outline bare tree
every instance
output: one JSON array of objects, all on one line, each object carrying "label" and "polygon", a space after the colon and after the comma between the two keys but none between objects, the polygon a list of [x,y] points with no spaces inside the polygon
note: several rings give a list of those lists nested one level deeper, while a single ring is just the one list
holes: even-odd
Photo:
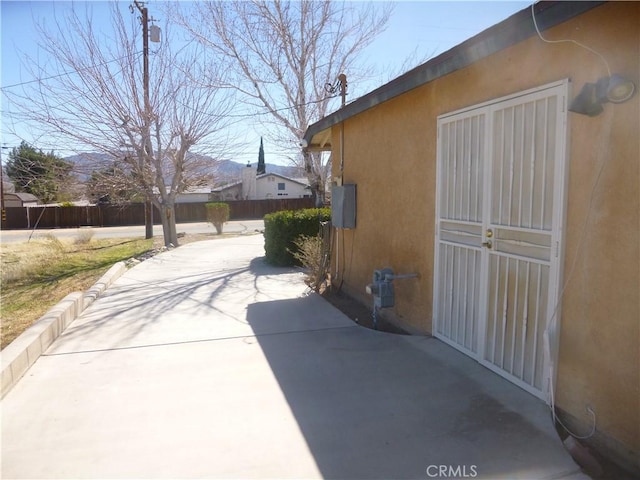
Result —
[{"label": "bare tree", "polygon": [[94,27],[89,6],[82,18],[75,9],[65,17],[64,22],[56,21],[53,30],[39,26],[40,39],[39,48],[47,54],[48,63],[43,65],[32,59],[27,59],[25,66],[33,65],[31,73],[39,82],[25,85],[22,91],[9,93],[22,119],[42,128],[44,134],[57,139],[68,149],[99,151],[120,162],[117,170],[127,173],[119,177],[120,188],[133,188],[152,201],[161,212],[165,245],[177,245],[174,207],[177,194],[192,186],[202,183],[206,170],[196,156],[188,154],[191,148],[204,142],[214,149],[225,149],[226,142],[222,134],[228,126],[228,113],[233,106],[231,99],[232,90],[205,88],[191,80],[199,77],[208,85],[225,83],[222,68],[204,67],[199,60],[202,53],[195,44],[181,44],[177,51],[169,38],[169,28],[165,25],[163,42],[154,45],[155,50],[150,56],[149,104],[145,105],[140,40],[140,25],[136,18],[123,16],[116,1],[111,6],[113,34],[106,34]]},{"label": "bare tree", "polygon": [[[227,65],[231,74],[225,86],[235,88],[255,113],[267,111],[271,122],[279,128],[271,139],[285,149],[292,150],[293,144],[297,148],[308,126],[326,115],[330,100],[334,95],[327,92],[324,86],[334,84],[339,74],[347,73],[352,81],[367,73],[356,66],[358,54],[385,28],[391,11],[389,5],[307,0],[292,2],[285,0],[196,1],[191,7],[176,6],[174,15],[185,29],[204,46],[213,52],[215,60]],[[305,151],[300,157],[317,200],[322,202],[329,168],[326,157]]]}]

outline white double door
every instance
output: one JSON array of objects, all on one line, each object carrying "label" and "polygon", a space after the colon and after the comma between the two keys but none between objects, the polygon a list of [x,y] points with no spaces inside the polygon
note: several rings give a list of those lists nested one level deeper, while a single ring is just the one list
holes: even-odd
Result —
[{"label": "white double door", "polygon": [[433,331],[436,337],[459,349],[538,397],[547,399],[558,328],[558,305],[565,205],[566,135],[566,103],[568,83],[563,81],[438,117],[438,147]]}]

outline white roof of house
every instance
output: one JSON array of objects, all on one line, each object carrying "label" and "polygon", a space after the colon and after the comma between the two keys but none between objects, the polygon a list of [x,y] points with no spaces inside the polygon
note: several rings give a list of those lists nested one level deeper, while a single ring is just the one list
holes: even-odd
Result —
[{"label": "white roof of house", "polygon": [[209,186],[205,186],[207,187],[195,187],[189,188],[183,192],[180,193],[180,195],[191,194],[208,194],[212,192],[212,188]]},{"label": "white roof of house", "polygon": [[13,196],[24,202],[37,202],[38,198],[34,195],[29,193],[17,192],[4,192],[4,194],[3,194],[5,198]]},{"label": "white roof of house", "polygon": [[213,188],[212,187],[211,192],[220,192],[243,184],[242,183],[241,181],[236,181],[238,182],[231,183],[218,187]]}]

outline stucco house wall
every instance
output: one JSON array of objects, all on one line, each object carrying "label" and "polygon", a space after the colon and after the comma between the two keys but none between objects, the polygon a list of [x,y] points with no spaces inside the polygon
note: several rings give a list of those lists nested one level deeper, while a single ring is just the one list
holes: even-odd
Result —
[{"label": "stucco house wall", "polygon": [[[396,305],[383,313],[413,333],[430,334],[432,329],[437,133],[437,116],[564,79],[570,79],[569,100],[577,95],[584,84],[609,74],[599,56],[570,42],[549,44],[534,35],[466,66],[364,110],[330,127],[330,145],[335,159],[343,151],[344,169],[341,176],[335,161],[332,174],[344,183],[357,183],[357,227],[351,230],[337,230],[332,270],[333,279],[345,292],[370,305],[372,299],[364,292],[374,269],[390,266],[398,273],[419,273],[419,277],[395,283]],[[589,432],[593,420],[587,406],[595,412],[598,428],[590,441],[640,470],[640,239],[640,95],[622,104],[605,104],[604,113],[594,117],[568,113],[568,172],[564,274],[560,320],[561,327],[555,403],[567,422],[579,433]],[[640,2],[605,3],[544,31],[546,39],[573,39],[588,46],[603,55],[612,71],[640,84]],[[502,26],[503,31],[511,26],[507,20]],[[339,144],[343,128],[344,146]]]},{"label": "stucco house wall", "polygon": [[208,202],[210,198],[211,188],[202,189],[186,192],[176,195],[176,203],[197,203]]},{"label": "stucco house wall", "polygon": [[276,174],[269,173],[256,176],[254,168],[243,170],[243,181],[223,187],[217,188],[212,192],[214,197],[220,200],[257,200],[291,198],[304,198],[310,196],[310,191],[308,185],[296,180]]},{"label": "stucco house wall", "polygon": [[306,185],[283,176],[275,174],[265,174],[257,177],[256,192],[257,199],[299,198],[303,198],[309,195],[310,193]]}]

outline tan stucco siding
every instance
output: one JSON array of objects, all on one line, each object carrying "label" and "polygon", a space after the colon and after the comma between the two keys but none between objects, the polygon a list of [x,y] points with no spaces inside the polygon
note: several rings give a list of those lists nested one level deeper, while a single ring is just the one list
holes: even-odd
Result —
[{"label": "tan stucco siding", "polygon": [[[432,273],[429,267],[433,253],[433,243],[425,240],[433,237],[434,211],[433,199],[436,141],[428,132],[427,117],[416,121],[411,111],[414,107],[421,110],[427,108],[424,98],[416,92],[407,95],[383,109],[370,110],[345,125],[344,171],[343,182],[357,184],[357,229],[341,231],[345,238],[345,247],[341,261],[344,265],[341,271],[349,286],[356,286],[356,292],[362,300],[369,301],[364,295],[364,286],[370,282],[374,268],[392,267],[396,273],[420,273],[419,279],[404,280],[396,283],[396,305],[395,314],[405,321],[424,331],[430,330],[430,295],[423,294],[432,290]],[[339,152],[339,126],[332,137],[338,140],[335,152]],[[402,139],[398,138],[396,127],[402,125]],[[353,248],[351,242],[355,239]]]},{"label": "tan stucco siding", "polygon": [[586,406],[594,406],[600,430],[615,433],[616,438],[638,451],[640,444],[640,304],[639,188],[640,176],[639,122],[640,112],[636,95],[635,101],[620,105],[607,105],[603,114],[595,118],[572,116],[571,156],[567,218],[567,251],[564,274],[567,284],[563,299],[558,377],[558,404],[589,426],[591,421]]},{"label": "tan stucco siding", "polygon": [[[571,43],[548,44],[534,36],[470,66],[392,99],[347,120],[344,125],[344,182],[358,184],[357,228],[340,232],[338,282],[343,281],[345,289],[367,303],[372,300],[363,292],[375,268],[390,266],[398,273],[420,273],[420,279],[396,281],[396,306],[387,313],[393,319],[423,333],[431,332],[435,212],[437,121],[439,115],[566,78],[573,80],[569,98],[575,97],[584,84],[608,75],[603,62],[594,54]],[[598,429],[633,451],[640,452],[640,94],[621,105],[604,104],[605,112],[594,118],[569,113],[568,175],[564,275],[567,282],[562,301],[557,394],[557,405],[589,426],[591,419],[585,408],[590,405],[597,415]],[[623,2],[603,5],[543,33],[552,40],[571,38],[594,48],[605,57],[613,73],[619,73],[640,84],[640,2]],[[332,129],[333,156],[340,158],[340,124]],[[334,161],[333,176],[339,176],[339,161]]]},{"label": "tan stucco siding", "polygon": [[[581,426],[591,426],[592,418],[586,409],[593,406],[600,431],[605,432],[636,452],[640,449],[640,98],[637,93],[631,101],[619,105],[605,104],[603,113],[595,118],[570,113],[569,168],[566,249],[564,279],[566,286],[563,298],[557,389],[557,405],[583,422]],[[604,55],[613,73],[619,73],[639,84],[640,58],[640,4],[633,2],[623,5],[604,5],[551,32],[554,39],[570,35]],[[579,60],[570,60],[574,52],[568,51],[556,58],[550,68],[567,69],[574,82],[574,96],[585,83],[607,75],[600,61],[587,51]],[[551,48],[582,50],[570,44]]]}]

